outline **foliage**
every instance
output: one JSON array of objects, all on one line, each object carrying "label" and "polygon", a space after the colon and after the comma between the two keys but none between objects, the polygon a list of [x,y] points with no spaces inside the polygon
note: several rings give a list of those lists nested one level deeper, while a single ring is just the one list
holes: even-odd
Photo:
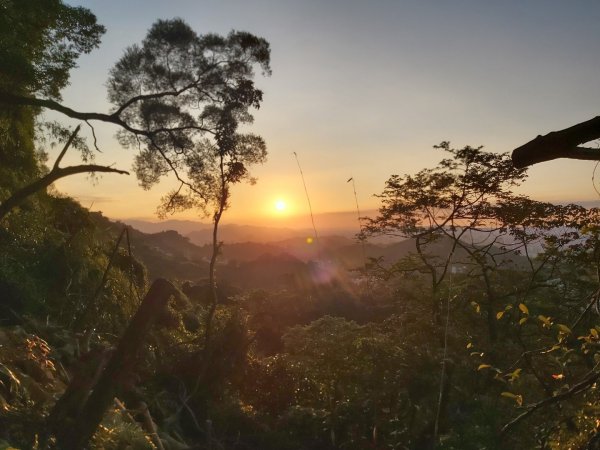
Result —
[{"label": "foliage", "polygon": [[181,183],[179,189],[167,196],[163,205],[164,212],[200,206],[222,196],[222,183],[234,183],[247,176],[247,165],[262,162],[265,157],[265,145],[260,137],[249,134],[243,135],[236,133],[238,125],[252,123],[250,108],[258,108],[262,100],[262,91],[256,88],[253,81],[255,64],[261,67],[264,73],[269,73],[270,49],[265,40],[244,32],[232,32],[226,37],[210,34],[200,36],[180,19],[155,22],[140,46],[130,46],[112,70],[108,83],[109,97],[124,125],[118,136],[123,144],[141,148],[136,158],[135,169],[142,186],[148,189],[167,173],[173,173]]},{"label": "foliage", "polygon": [[1,90],[24,93],[38,93],[53,98],[60,99],[60,90],[67,85],[70,70],[76,66],[76,59],[82,53],[88,53],[99,44],[101,35],[105,32],[104,27],[96,23],[96,17],[87,8],[65,5],[59,0],[34,0],[26,2],[15,0],[2,0],[0,7],[2,11],[0,15],[0,64],[3,68],[0,77]]},{"label": "foliage", "polygon": [[[98,45],[105,28],[96,23],[96,18],[87,8],[65,5],[59,0],[46,0],[26,2],[6,0],[0,2],[0,65],[3,69],[0,75],[0,90],[14,94],[29,95],[40,94],[51,99],[60,99],[60,90],[67,85],[70,70],[75,67],[78,56],[83,53],[88,53]],[[41,136],[40,129],[35,125],[37,110],[29,107],[4,105],[0,115],[0,202],[4,202],[16,190],[38,178],[45,171],[43,154],[39,154],[34,143],[36,138]],[[65,128],[50,123],[50,132],[65,143]],[[79,139],[76,144],[85,159],[92,155]],[[29,207],[39,207],[35,198],[29,200]]]},{"label": "foliage", "polygon": [[[176,449],[193,445],[227,449],[389,448],[394,449],[593,448],[600,440],[598,401],[600,330],[597,318],[600,264],[600,210],[539,202],[511,192],[527,177],[524,170],[514,168],[507,156],[471,147],[455,149],[445,142],[437,147],[446,155],[437,166],[411,175],[389,177],[382,194],[379,215],[368,222],[366,234],[394,234],[410,241],[413,252],[396,263],[373,261],[371,274],[362,286],[345,282],[320,284],[304,273],[282,290],[247,292],[233,288],[220,291],[219,302],[204,301],[165,313],[120,395],[126,403],[146,402],[163,441]],[[0,225],[0,446],[34,447],[48,409],[65,388],[68,374],[87,345],[104,348],[115,342],[136,309],[148,279],[138,254],[151,261],[154,276],[172,262],[158,250],[152,252],[134,240],[124,245],[122,228],[49,190],[32,197]],[[180,19],[157,21],[141,44],[130,47],[111,72],[108,85],[113,113],[93,116],[120,126],[120,142],[139,148],[135,169],[142,185],[149,188],[170,172],[180,180],[179,188],[165,196],[159,210],[164,214],[191,207],[212,212],[216,227],[230,200],[230,185],[251,179],[248,169],[266,158],[265,142],[258,136],[243,132],[262,101],[262,91],[254,85],[255,68],[270,73],[269,43],[242,31],[223,36],[197,34]],[[103,30],[89,11],[53,1],[0,1],[0,90],[28,96],[40,95],[57,101],[78,55],[96,47]],[[35,109],[11,105],[0,112],[0,201],[9,197],[14,190],[44,173],[45,160],[34,144],[64,143],[71,133],[57,124],[35,125]],[[92,443],[94,448],[155,448],[129,411],[110,411]],[[73,143],[85,159],[93,155],[81,139]],[[211,263],[209,288],[214,288],[214,259]],[[215,229],[214,258],[219,251]]]}]

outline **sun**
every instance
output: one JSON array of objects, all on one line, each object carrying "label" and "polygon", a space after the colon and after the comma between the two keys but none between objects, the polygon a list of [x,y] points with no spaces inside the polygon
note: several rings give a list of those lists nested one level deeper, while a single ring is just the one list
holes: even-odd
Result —
[{"label": "sun", "polygon": [[282,199],[277,199],[274,204],[276,211],[280,212],[284,212],[286,210],[287,206],[286,202]]}]

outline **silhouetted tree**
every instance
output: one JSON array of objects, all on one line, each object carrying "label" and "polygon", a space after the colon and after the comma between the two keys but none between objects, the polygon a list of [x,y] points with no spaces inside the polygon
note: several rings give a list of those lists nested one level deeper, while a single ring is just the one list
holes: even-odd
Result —
[{"label": "silhouetted tree", "polygon": [[0,88],[0,102],[15,105],[25,105],[54,110],[74,119],[111,123],[120,127],[119,140],[125,146],[133,146],[139,149],[135,169],[143,188],[149,188],[165,175],[172,173],[180,183],[177,199],[182,199],[184,193],[194,205],[200,198],[206,201],[208,196],[198,188],[196,180],[190,179],[184,174],[202,171],[203,162],[197,147],[198,139],[212,137],[222,148],[226,139],[233,140],[238,125],[252,122],[252,117],[248,110],[253,107],[258,108],[262,99],[262,91],[256,88],[253,81],[255,65],[261,67],[265,74],[270,73],[270,51],[268,41],[245,32],[232,32],[226,37],[210,34],[200,36],[180,19],[155,22],[141,46],[130,46],[112,70],[108,82],[109,98],[116,108],[110,113],[88,113],[76,111],[63,105],[45,91],[39,91],[40,97],[35,96],[36,91],[18,92]]},{"label": "silhouetted tree", "polygon": [[173,173],[180,183],[178,188],[163,198],[159,211],[162,216],[182,209],[195,208],[211,212],[213,217],[212,253],[209,276],[212,298],[206,325],[206,339],[208,343],[212,316],[218,302],[215,270],[220,244],[218,240],[218,226],[230,199],[230,185],[249,178],[249,165],[265,162],[267,148],[262,138],[252,134],[242,134],[237,131],[240,124],[252,123],[250,108],[259,108],[263,93],[253,84],[254,66],[259,65],[265,73],[269,73],[269,44],[264,40],[244,32],[232,32],[226,38],[215,35],[199,36],[180,19],[168,21],[158,21],[149,31],[141,46],[130,47],[112,71],[109,81],[109,99],[118,106],[115,113],[128,124],[118,135],[123,144],[141,146],[141,151],[136,158],[135,169],[143,188],[149,188],[167,173]]},{"label": "silhouetted tree", "polygon": [[[386,187],[380,196],[382,203],[378,217],[370,220],[365,228],[365,233],[394,235],[415,240],[416,257],[405,260],[393,269],[400,271],[426,272],[431,281],[433,314],[437,316],[439,312],[439,288],[451,269],[453,255],[457,248],[468,255],[470,264],[477,264],[488,286],[490,333],[492,339],[495,333],[491,305],[493,296],[487,275],[496,261],[490,258],[490,252],[497,243],[497,231],[500,226],[497,205],[504,200],[511,197],[511,189],[526,177],[524,169],[515,169],[506,153],[501,155],[485,152],[480,148],[466,147],[462,149],[452,149],[447,141],[435,147],[448,153],[451,158],[443,159],[434,169],[424,169],[416,174],[403,177],[393,175],[386,183]],[[461,262],[466,263],[463,256]]]}]

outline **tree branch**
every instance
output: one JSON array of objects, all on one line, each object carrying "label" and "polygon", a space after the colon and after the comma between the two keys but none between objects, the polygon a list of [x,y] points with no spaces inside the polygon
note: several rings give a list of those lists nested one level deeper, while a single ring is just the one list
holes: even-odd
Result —
[{"label": "tree branch", "polygon": [[542,136],[538,136],[531,141],[515,149],[512,154],[512,159],[515,167],[522,168],[539,163],[556,159],[563,158],[585,160],[600,160],[600,149],[596,149],[578,146],[594,140],[600,138],[600,116],[597,117],[562,130],[552,132]]},{"label": "tree branch", "polygon": [[552,396],[533,404],[527,406],[525,411],[509,422],[502,428],[501,433],[504,434],[511,428],[530,415],[541,407],[561,401],[572,396],[582,392],[594,384],[600,377],[600,373],[593,370],[588,373],[588,374],[582,381],[574,385],[568,390],[562,393]]},{"label": "tree branch", "polygon": [[61,168],[53,168],[48,174],[17,191],[10,197],[0,205],[0,222],[15,207],[22,203],[29,196],[49,186],[56,181],[61,178],[72,175],[82,173],[93,172],[116,173],[129,175],[128,172],[110,167],[92,164],[88,164]]},{"label": "tree branch", "polygon": [[[6,92],[0,92],[0,103],[30,106],[49,109],[59,112],[71,118],[88,122],[92,120],[113,124],[119,126],[136,135],[144,136],[149,138],[158,133],[166,131],[166,129],[152,130],[145,130],[134,128],[122,119],[119,114],[119,109],[117,112],[110,114],[90,112],[82,112],[74,110],[53,100],[18,95]],[[198,126],[187,126],[180,129],[196,129],[199,131],[208,132],[212,131]]]},{"label": "tree branch", "polygon": [[62,159],[66,153],[72,142],[78,133],[81,127],[82,126],[78,125],[70,136],[69,138],[55,162],[52,170],[55,170],[59,168],[59,165]]}]

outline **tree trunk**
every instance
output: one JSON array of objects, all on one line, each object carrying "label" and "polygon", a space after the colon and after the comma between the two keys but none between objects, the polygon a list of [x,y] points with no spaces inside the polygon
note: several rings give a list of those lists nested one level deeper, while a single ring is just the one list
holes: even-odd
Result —
[{"label": "tree trunk", "polygon": [[218,240],[218,231],[221,218],[227,206],[228,198],[227,182],[224,170],[224,159],[221,153],[220,162],[220,192],[218,200],[218,205],[213,218],[212,245],[212,251],[209,269],[209,285],[211,298],[209,310],[205,322],[205,337],[204,341],[205,359],[205,363],[209,362],[206,357],[211,338],[212,328],[212,323],[218,302],[218,296],[216,274],[216,264],[220,250],[221,244]]}]

